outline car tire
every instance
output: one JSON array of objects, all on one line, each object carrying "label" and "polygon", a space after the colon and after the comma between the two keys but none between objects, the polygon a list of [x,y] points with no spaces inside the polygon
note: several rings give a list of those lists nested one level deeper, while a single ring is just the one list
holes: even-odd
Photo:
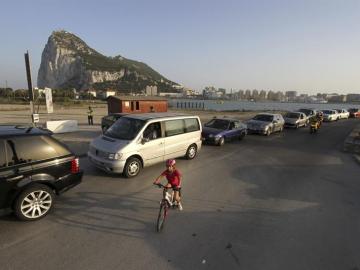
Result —
[{"label": "car tire", "polygon": [[196,144],[193,144],[189,146],[186,152],[185,158],[189,160],[194,159],[196,157],[197,153],[197,148]]},{"label": "car tire", "polygon": [[134,177],[138,175],[142,167],[142,163],[141,162],[138,158],[134,157],[132,157],[128,159],[125,165],[123,174],[124,174],[126,178],[130,178]]},{"label": "car tire", "polygon": [[223,146],[225,143],[225,139],[226,138],[222,137],[219,139],[218,146]]},{"label": "car tire", "polygon": [[238,139],[241,141],[242,140],[245,138],[246,134],[245,132],[242,132],[239,137]]},{"label": "car tire", "polygon": [[33,221],[38,220],[44,217],[49,213],[53,206],[54,202],[54,193],[52,189],[45,185],[39,184],[33,184],[21,192],[19,196],[16,199],[14,203],[14,212],[18,219],[25,221]]}]

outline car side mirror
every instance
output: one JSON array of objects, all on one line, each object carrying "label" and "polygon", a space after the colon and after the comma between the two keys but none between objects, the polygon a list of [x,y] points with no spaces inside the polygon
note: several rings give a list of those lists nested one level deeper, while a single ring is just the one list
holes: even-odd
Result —
[{"label": "car side mirror", "polygon": [[271,122],[275,124],[279,122],[277,120],[273,120],[273,121]]}]

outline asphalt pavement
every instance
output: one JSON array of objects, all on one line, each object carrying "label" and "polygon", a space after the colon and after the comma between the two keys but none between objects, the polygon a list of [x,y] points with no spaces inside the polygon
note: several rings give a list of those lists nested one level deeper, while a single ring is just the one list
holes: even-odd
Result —
[{"label": "asphalt pavement", "polygon": [[57,198],[55,209],[45,218],[36,222],[19,222],[11,215],[0,218],[0,269],[75,269],[79,270],[106,269],[260,269],[274,270],[335,269],[360,270],[360,167],[351,154],[342,152],[343,141],[359,121],[352,119],[325,124],[317,135],[310,135],[307,129],[289,130],[269,136],[249,135],[244,140],[227,143],[222,147],[204,146],[195,160],[177,159],[178,169],[183,173],[183,201],[184,211],[171,210],[162,233],[155,232],[155,224],[162,192],[151,183],[164,170],[164,165],[160,164],[144,169],[138,177],[131,179],[106,174],[94,168],[84,156],[80,162],[85,174],[82,184]]}]

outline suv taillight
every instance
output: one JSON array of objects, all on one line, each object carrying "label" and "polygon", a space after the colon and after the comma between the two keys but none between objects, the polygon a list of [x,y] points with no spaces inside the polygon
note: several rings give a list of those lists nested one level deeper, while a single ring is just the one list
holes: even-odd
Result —
[{"label": "suv taillight", "polygon": [[79,167],[79,160],[80,159],[76,158],[72,160],[71,163],[71,173],[78,173],[80,168]]}]

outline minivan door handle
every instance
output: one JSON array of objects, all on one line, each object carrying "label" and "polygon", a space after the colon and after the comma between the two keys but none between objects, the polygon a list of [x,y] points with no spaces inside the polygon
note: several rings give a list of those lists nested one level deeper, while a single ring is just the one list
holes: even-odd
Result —
[{"label": "minivan door handle", "polygon": [[23,178],[23,175],[18,175],[20,176],[11,177],[13,178],[8,178],[7,181],[12,181],[17,180]]}]

